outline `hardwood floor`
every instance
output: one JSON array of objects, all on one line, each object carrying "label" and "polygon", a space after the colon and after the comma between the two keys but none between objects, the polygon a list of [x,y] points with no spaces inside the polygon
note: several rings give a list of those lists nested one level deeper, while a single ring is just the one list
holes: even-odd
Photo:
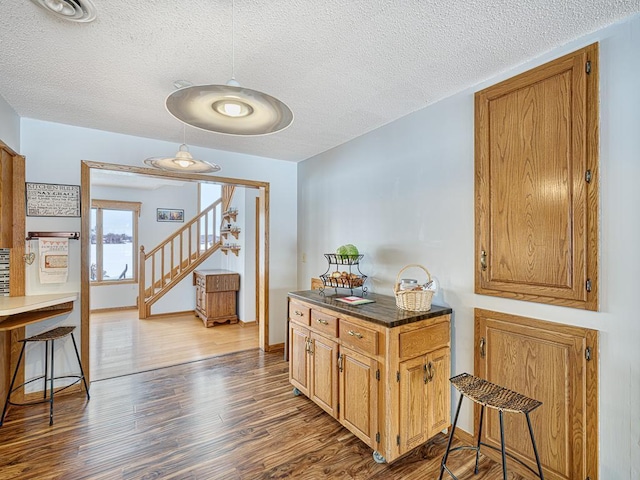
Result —
[{"label": "hardwood floor", "polygon": [[91,380],[98,380],[165,367],[258,347],[258,328],[256,323],[243,325],[239,322],[235,324],[220,324],[210,328],[205,328],[202,321],[191,313],[177,316],[173,315],[140,320],[137,310],[122,310],[102,313],[93,313],[90,318],[91,326]]},{"label": "hardwood floor", "polygon": [[[280,354],[260,352],[256,349],[142,373],[92,382],[90,402],[81,394],[61,396],[56,400],[54,426],[48,427],[47,405],[12,408],[0,432],[0,475],[2,479],[74,480],[89,479],[198,479],[203,480],[306,479],[346,479],[403,480],[436,479],[446,443],[445,435],[441,435],[390,465],[374,463],[370,449],[304,396],[294,397],[288,379],[288,365]],[[497,480],[502,478],[501,466],[482,457],[479,475],[473,475],[473,452],[458,452],[451,455],[448,463],[460,479]],[[522,480],[511,473],[509,480]]]}]

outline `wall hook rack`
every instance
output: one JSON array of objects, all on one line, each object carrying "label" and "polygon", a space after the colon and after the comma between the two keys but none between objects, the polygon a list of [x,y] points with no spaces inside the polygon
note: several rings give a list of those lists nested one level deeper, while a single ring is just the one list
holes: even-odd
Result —
[{"label": "wall hook rack", "polygon": [[80,232],[28,232],[26,240],[31,240],[41,238],[64,238],[74,240],[79,240],[80,236]]}]

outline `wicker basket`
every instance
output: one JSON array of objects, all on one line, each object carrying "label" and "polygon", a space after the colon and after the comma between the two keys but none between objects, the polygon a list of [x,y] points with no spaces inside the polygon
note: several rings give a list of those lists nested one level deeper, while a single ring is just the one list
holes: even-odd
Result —
[{"label": "wicker basket", "polygon": [[406,270],[413,267],[422,269],[427,274],[427,282],[431,282],[431,276],[428,270],[423,266],[416,264],[410,264],[401,269],[397,276],[394,291],[396,299],[396,303],[397,307],[404,310],[417,311],[430,311],[432,298],[434,294],[434,290],[400,290],[400,278],[402,273]]}]

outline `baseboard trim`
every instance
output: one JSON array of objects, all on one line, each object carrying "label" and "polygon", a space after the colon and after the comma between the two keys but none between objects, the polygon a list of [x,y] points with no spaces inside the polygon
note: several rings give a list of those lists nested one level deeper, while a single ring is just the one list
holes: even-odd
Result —
[{"label": "baseboard trim", "polygon": [[137,310],[137,306],[133,305],[135,306],[128,306],[114,307],[95,309],[90,310],[90,314],[93,314],[113,312],[127,310]]},{"label": "baseboard trim", "polygon": [[146,320],[151,320],[155,318],[177,317],[189,315],[193,316],[195,315],[194,310],[186,310],[188,311],[171,312],[165,313],[151,314],[147,316]]},{"label": "baseboard trim", "polygon": [[281,351],[284,352],[284,343],[280,343],[278,344],[269,345],[266,350],[269,354],[270,353]]}]

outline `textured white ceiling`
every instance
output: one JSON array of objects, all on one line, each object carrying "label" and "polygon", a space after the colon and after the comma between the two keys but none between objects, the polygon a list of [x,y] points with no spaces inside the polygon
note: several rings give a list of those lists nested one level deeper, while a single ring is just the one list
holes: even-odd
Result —
[{"label": "textured white ceiling", "polygon": [[[288,104],[296,116],[293,125],[282,132],[260,137],[235,137],[187,128],[188,144],[300,162],[468,87],[585,34],[640,11],[640,0],[376,0],[235,0],[235,78],[244,86],[273,95]],[[73,23],[58,19],[27,0],[1,0],[0,5],[0,93],[20,116],[182,143],[182,125],[165,110],[164,101],[178,78],[198,84],[225,83],[231,77],[231,0],[151,0],[134,2],[122,0],[94,0],[98,19],[88,24]]]}]

